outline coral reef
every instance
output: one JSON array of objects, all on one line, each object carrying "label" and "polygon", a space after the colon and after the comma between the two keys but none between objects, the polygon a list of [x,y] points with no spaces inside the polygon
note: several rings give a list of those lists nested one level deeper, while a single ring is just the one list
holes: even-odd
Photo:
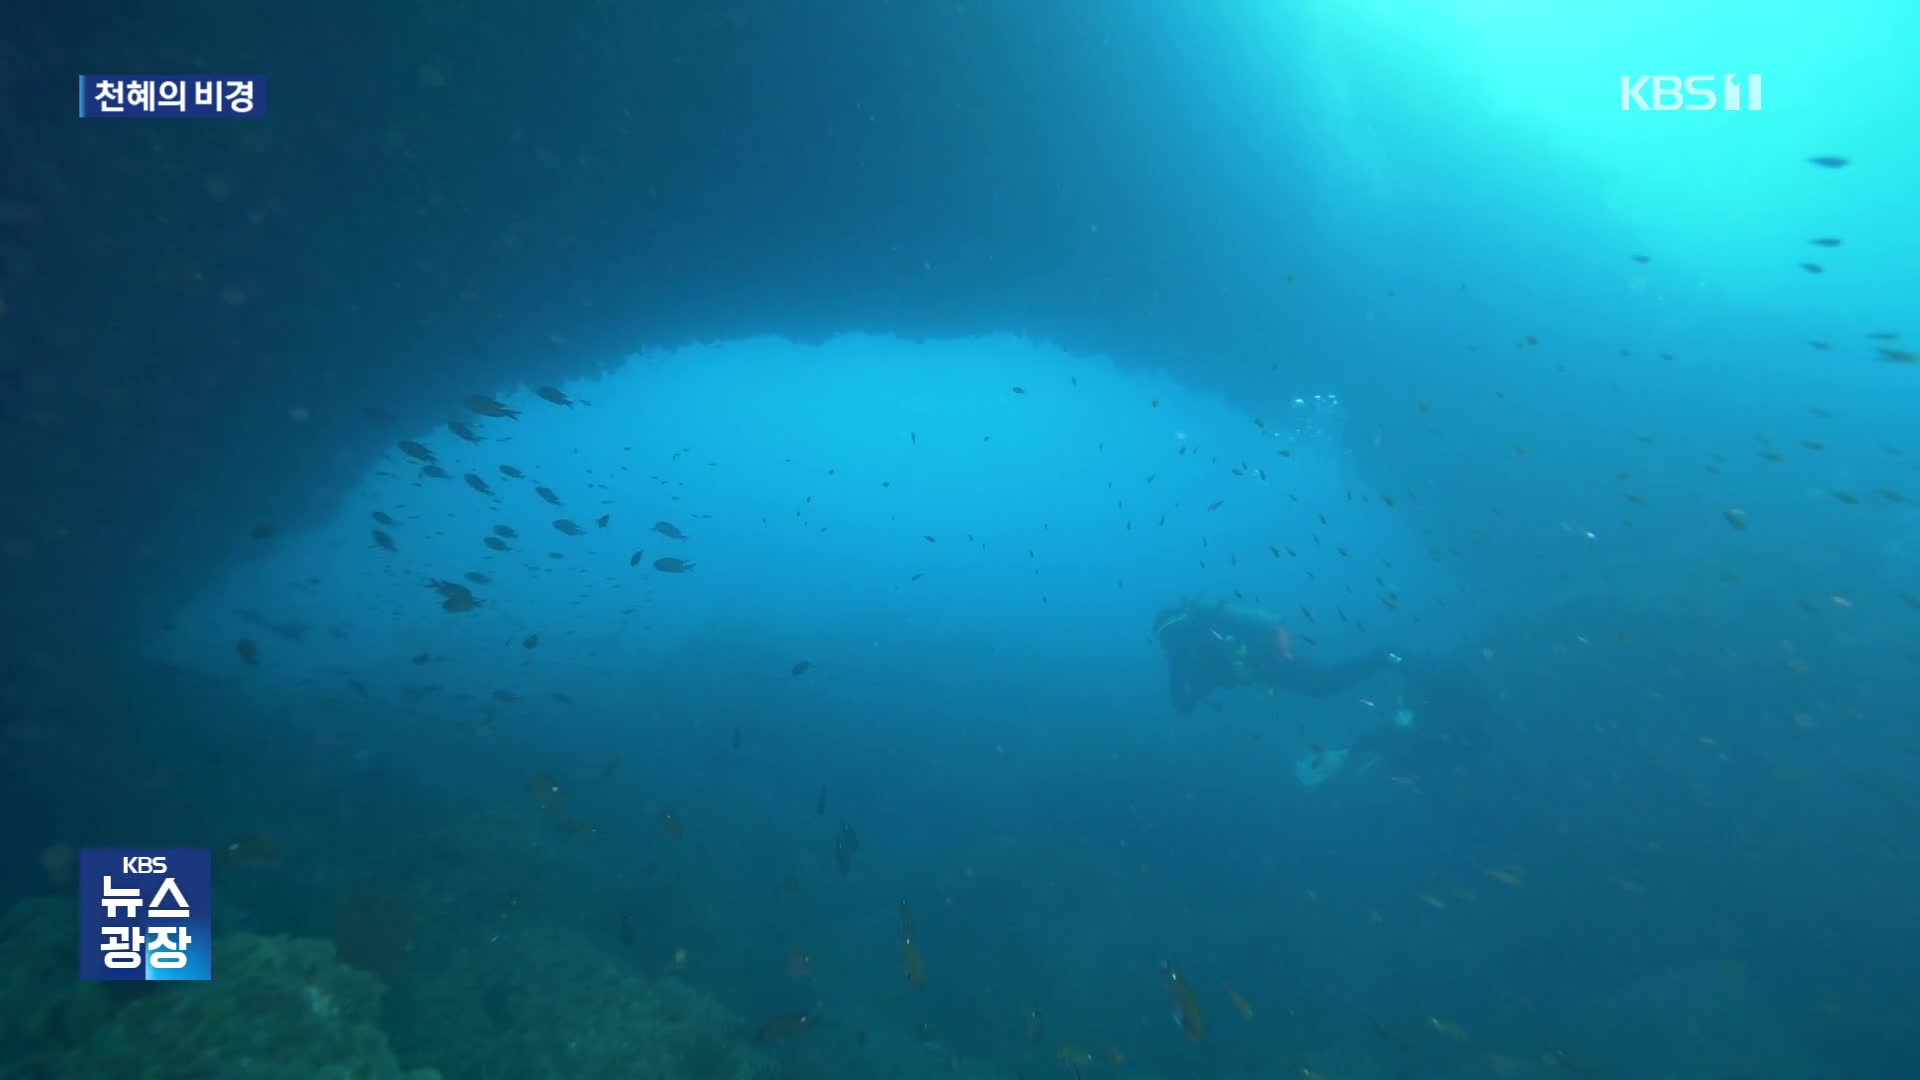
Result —
[{"label": "coral reef", "polygon": [[647,979],[570,930],[524,921],[496,940],[478,940],[450,955],[444,970],[419,980],[394,1017],[395,1039],[415,1056],[438,1063],[449,1077],[617,1077],[646,1080],[698,1077],[714,1080],[755,1080],[772,1075],[773,1061],[752,1044],[744,1021],[707,996],[671,978]]},{"label": "coral reef", "polygon": [[434,1069],[402,1069],[375,1020],[384,988],[378,977],[344,966],[326,941],[239,933],[220,936],[213,944],[214,981],[155,984],[91,984],[73,977],[75,923],[71,904],[32,899],[15,907],[0,923],[0,945],[11,959],[0,985],[0,1016],[7,1017],[0,1047],[0,1074],[49,1080],[239,1080],[439,1080]]}]

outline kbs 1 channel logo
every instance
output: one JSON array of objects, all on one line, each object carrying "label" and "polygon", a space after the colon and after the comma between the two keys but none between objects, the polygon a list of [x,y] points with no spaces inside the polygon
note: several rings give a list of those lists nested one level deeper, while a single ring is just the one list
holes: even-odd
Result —
[{"label": "kbs 1 channel logo", "polygon": [[1649,111],[1662,112],[1687,111],[1760,112],[1763,104],[1763,82],[1760,73],[1744,75],[1620,75],[1620,111]]},{"label": "kbs 1 channel logo", "polygon": [[203,848],[98,848],[79,851],[79,973],[84,981],[203,981],[212,979],[211,852]]},{"label": "kbs 1 channel logo", "polygon": [[89,75],[79,75],[79,117],[259,117],[265,114],[267,102],[265,77],[257,75],[236,76],[190,75]]}]

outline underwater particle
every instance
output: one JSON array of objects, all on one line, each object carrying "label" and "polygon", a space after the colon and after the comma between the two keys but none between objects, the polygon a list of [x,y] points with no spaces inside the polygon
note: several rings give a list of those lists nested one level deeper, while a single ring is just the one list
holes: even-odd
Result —
[{"label": "underwater particle", "polygon": [[257,646],[249,639],[242,638],[237,641],[235,647],[236,653],[244,664],[251,668],[257,668],[259,663]]},{"label": "underwater particle", "polygon": [[818,794],[815,807],[816,816],[824,816],[827,803],[827,788],[823,785]]},{"label": "underwater particle", "polygon": [[1798,264],[1801,269],[1807,273],[1816,275],[1824,273],[1824,267],[1817,263],[1809,262],[1803,262]]},{"label": "underwater particle", "polygon": [[554,528],[566,535],[573,536],[579,536],[584,535],[584,530],[575,523],[568,519],[557,519],[552,522]]},{"label": "underwater particle", "polygon": [[1847,166],[1851,160],[1847,157],[1838,155],[1820,155],[1810,157],[1805,160],[1809,163],[1826,169],[1837,169]]},{"label": "underwater particle", "polygon": [[803,675],[813,667],[811,661],[806,660],[802,660],[795,663],[791,669],[791,674],[796,677]]},{"label": "underwater particle", "polygon": [[465,407],[479,415],[495,418],[517,419],[519,413],[494,399],[483,395],[468,395],[464,400]]},{"label": "underwater particle", "polygon": [[682,824],[675,814],[669,810],[662,813],[661,822],[663,829],[671,839],[676,840],[681,839],[683,832]]},{"label": "underwater particle", "polygon": [[695,570],[695,563],[677,558],[668,557],[655,560],[654,567],[658,572],[678,574],[691,572]]},{"label": "underwater particle", "polygon": [[538,486],[535,490],[537,495],[552,505],[557,506],[563,505],[558,495],[549,488],[544,486]]},{"label": "underwater particle", "polygon": [[666,521],[657,521],[652,527],[652,531],[672,539],[683,541],[687,539],[686,535],[673,523]]},{"label": "underwater particle", "polygon": [[549,402],[554,404],[571,408],[575,402],[559,389],[549,386],[544,386],[536,389],[536,395]]},{"label": "underwater particle", "polygon": [[394,541],[386,532],[379,530],[371,530],[371,536],[378,547],[390,552],[398,552]]},{"label": "underwater particle", "polygon": [[1729,508],[1723,512],[1723,517],[1734,529],[1744,531],[1747,526],[1748,517],[1745,511],[1738,508]]}]

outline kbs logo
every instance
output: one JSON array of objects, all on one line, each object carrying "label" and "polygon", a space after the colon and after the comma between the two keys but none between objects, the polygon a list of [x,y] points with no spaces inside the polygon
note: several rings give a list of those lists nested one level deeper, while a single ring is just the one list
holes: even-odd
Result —
[{"label": "kbs logo", "polygon": [[1746,82],[1743,88],[1742,76],[1731,74],[1716,76],[1643,75],[1637,77],[1626,75],[1620,76],[1620,109],[1626,111],[1762,111],[1762,76],[1756,73],[1745,76]]}]

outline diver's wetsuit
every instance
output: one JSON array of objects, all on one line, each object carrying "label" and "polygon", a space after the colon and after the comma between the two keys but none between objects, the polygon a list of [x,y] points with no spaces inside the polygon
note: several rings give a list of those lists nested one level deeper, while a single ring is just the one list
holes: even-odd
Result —
[{"label": "diver's wetsuit", "polygon": [[1155,634],[1167,656],[1171,703],[1177,712],[1188,714],[1213,690],[1248,685],[1263,685],[1291,693],[1319,698],[1342,692],[1369,678],[1390,662],[1385,650],[1343,662],[1323,663],[1295,658],[1280,619],[1269,614],[1223,602],[1210,605],[1191,602],[1161,612],[1155,621]]}]

